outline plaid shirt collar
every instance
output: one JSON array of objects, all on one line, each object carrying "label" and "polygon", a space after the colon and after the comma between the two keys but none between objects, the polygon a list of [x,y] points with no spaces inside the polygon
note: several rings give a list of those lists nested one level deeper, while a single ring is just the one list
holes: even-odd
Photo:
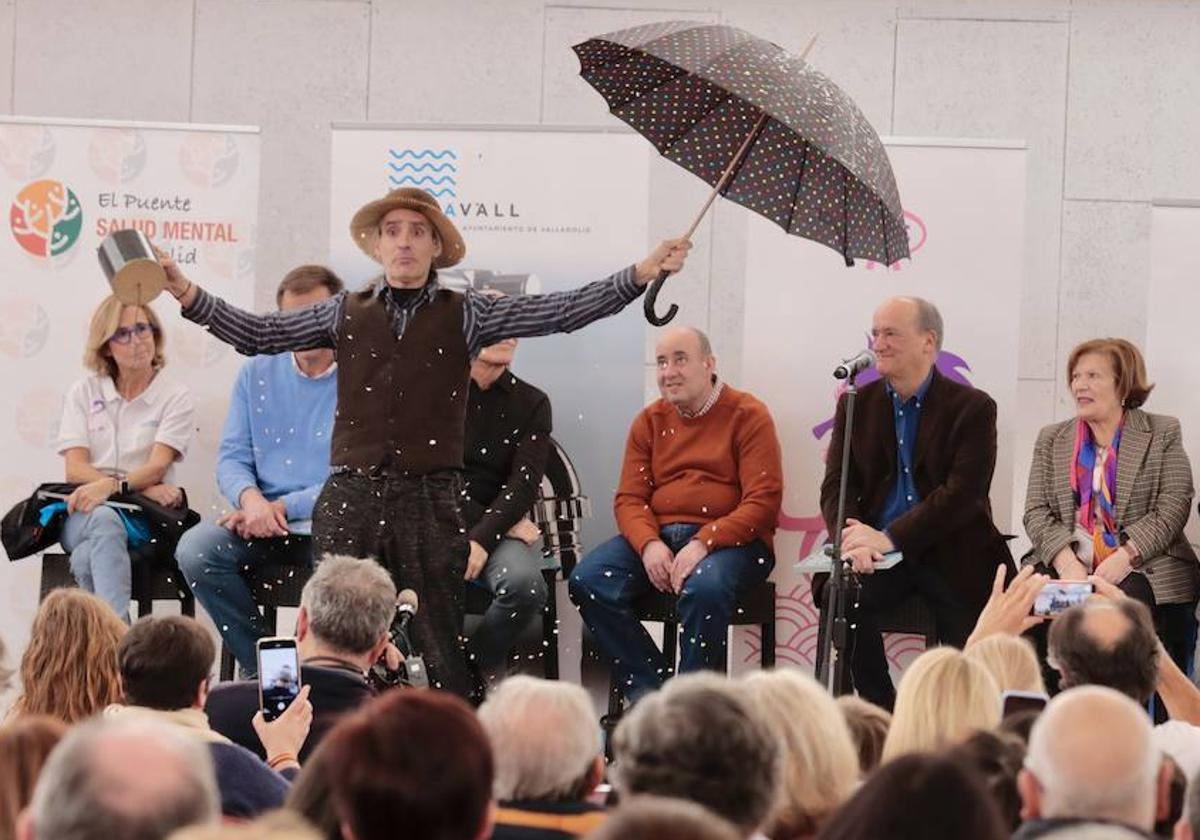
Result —
[{"label": "plaid shirt collar", "polygon": [[724,382],[714,375],[714,386],[709,396],[703,404],[695,412],[690,412],[676,407],[680,416],[685,419],[695,419],[703,416],[710,411],[719,399],[724,387]]}]

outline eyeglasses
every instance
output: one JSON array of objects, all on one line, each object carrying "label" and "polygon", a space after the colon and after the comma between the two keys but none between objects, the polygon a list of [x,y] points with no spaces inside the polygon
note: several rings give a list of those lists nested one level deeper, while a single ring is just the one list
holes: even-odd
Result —
[{"label": "eyeglasses", "polygon": [[123,345],[129,344],[134,337],[141,339],[156,333],[155,327],[147,322],[138,322],[129,327],[119,327],[108,340]]}]

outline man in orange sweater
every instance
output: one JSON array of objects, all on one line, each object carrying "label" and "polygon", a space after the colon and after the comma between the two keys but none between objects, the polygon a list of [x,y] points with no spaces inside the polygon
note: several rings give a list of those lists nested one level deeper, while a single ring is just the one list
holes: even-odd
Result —
[{"label": "man in orange sweater", "polygon": [[635,615],[632,604],[652,588],[677,594],[682,634],[680,672],[725,668],[729,619],[740,593],[766,579],[774,565],[772,542],[782,498],[781,454],[772,419],[764,403],[719,381],[709,339],[698,329],[683,327],[666,331],[656,347],[657,378],[662,398],[649,405],[635,419],[630,430],[614,510],[620,534],[588,553],[568,580],[570,594],[603,652],[614,660],[622,690],[631,703],[662,684],[669,665]]}]

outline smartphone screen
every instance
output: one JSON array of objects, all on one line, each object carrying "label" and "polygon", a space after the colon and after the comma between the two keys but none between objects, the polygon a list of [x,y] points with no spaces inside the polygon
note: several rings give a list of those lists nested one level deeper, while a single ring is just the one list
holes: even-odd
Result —
[{"label": "smartphone screen", "polygon": [[1044,695],[1030,692],[1014,691],[1005,691],[1002,697],[1002,718],[1006,718],[1013,714],[1028,711],[1040,712],[1048,702],[1048,698]]},{"label": "smartphone screen", "polygon": [[265,720],[270,721],[278,717],[296,697],[301,687],[299,659],[295,639],[286,637],[261,638],[257,643],[260,704]]},{"label": "smartphone screen", "polygon": [[1075,605],[1083,602],[1094,592],[1094,585],[1089,582],[1063,581],[1049,581],[1036,597],[1032,610],[1032,614],[1040,616],[1051,616],[1056,615]]}]

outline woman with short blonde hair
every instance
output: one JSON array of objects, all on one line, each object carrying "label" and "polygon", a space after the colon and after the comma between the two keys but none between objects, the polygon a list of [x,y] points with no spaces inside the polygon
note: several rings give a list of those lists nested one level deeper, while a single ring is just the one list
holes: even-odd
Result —
[{"label": "woman with short blonde hair", "polygon": [[941,647],[924,652],[908,667],[900,681],[891,725],[883,750],[883,763],[908,753],[937,751],[958,744],[975,731],[990,729],[997,725],[1001,716],[1000,692],[995,681],[985,667],[955,648]]},{"label": "woman with short blonde hair", "polygon": [[763,716],[774,730],[783,748],[783,757],[779,796],[766,821],[764,833],[773,840],[789,840],[815,836],[827,817],[837,810],[852,794],[859,780],[859,759],[848,726],[834,698],[810,676],[793,668],[753,673],[745,681],[745,687]]},{"label": "woman with short blonde hair", "polygon": [[[70,569],[80,586],[101,596],[119,616],[126,619],[132,592],[128,511],[119,511],[108,504],[110,497],[135,492],[164,507],[183,507],[183,491],[172,483],[175,462],[183,458],[193,431],[193,403],[187,387],[163,380],[163,330],[158,316],[147,306],[128,306],[110,295],[94,311],[85,343],[84,364],[91,374],[73,385],[67,394],[55,450],[65,459],[65,481],[76,486],[66,501],[67,514],[59,542],[70,555]],[[173,545],[157,545],[162,552],[172,552]]]},{"label": "woman with short blonde hair", "polygon": [[992,676],[1001,692],[1018,691],[1046,694],[1041,668],[1033,644],[1026,638],[1004,634],[996,634],[982,639],[968,646],[965,651],[966,656],[982,664]]},{"label": "woman with short blonde hair", "polygon": [[20,663],[21,692],[10,711],[10,717],[37,714],[48,715],[69,724],[74,724],[102,711],[109,704],[120,702],[122,694],[117,655],[118,646],[126,631],[126,626],[102,599],[78,589],[55,589],[42,602],[33,622],[30,639]]}]

